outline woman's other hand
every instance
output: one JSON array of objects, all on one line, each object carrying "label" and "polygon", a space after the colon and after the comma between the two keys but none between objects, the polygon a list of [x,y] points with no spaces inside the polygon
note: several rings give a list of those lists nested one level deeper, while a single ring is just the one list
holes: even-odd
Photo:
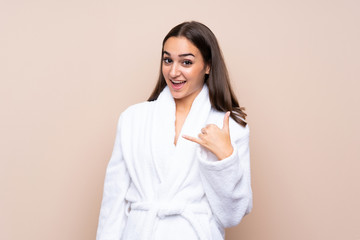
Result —
[{"label": "woman's other hand", "polygon": [[201,133],[198,134],[198,138],[185,135],[181,136],[188,140],[199,144],[204,147],[210,151],[220,160],[222,160],[228,157],[233,153],[233,149],[230,138],[229,123],[230,112],[228,111],[224,117],[223,125],[222,130],[214,124],[210,124],[205,127],[201,129]]}]

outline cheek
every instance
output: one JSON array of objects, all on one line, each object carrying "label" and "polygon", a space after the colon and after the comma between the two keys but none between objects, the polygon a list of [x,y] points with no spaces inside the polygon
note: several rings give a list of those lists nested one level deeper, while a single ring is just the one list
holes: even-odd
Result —
[{"label": "cheek", "polygon": [[188,79],[194,79],[194,76],[196,76],[196,71],[193,70],[195,69],[188,68],[186,70],[185,68],[182,72],[184,76]]},{"label": "cheek", "polygon": [[162,68],[162,73],[165,78],[166,78],[166,76],[168,71],[167,67],[163,65]]},{"label": "cheek", "polygon": [[186,71],[185,70],[184,75],[189,79],[196,80],[200,79],[203,79],[203,75],[201,70],[199,69],[190,69]]}]

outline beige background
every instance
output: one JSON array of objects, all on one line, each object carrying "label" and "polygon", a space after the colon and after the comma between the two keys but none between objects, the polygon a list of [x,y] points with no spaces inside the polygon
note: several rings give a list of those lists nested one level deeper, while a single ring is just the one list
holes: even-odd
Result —
[{"label": "beige background", "polygon": [[200,1],[150,1],[136,2],[117,0],[100,1],[88,0],[55,1],[51,0],[1,0],[0,5],[0,123],[0,238],[6,240],[24,239],[39,240],[87,240],[95,237],[105,171],[113,146],[117,117],[127,106],[147,99],[154,85],[159,70],[161,41],[170,28],[185,20],[198,20],[209,26],[218,37],[240,102],[246,107],[251,131],[252,182],[254,194],[254,210],[239,226],[228,230],[226,239],[267,240],[360,240],[359,136],[360,70],[360,2],[356,0],[287,0],[224,1],[220,2]]}]

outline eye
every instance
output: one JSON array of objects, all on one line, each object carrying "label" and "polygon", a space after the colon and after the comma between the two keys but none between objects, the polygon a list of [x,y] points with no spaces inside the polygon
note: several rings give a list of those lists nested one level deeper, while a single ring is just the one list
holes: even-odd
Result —
[{"label": "eye", "polygon": [[183,63],[185,65],[191,65],[192,63],[192,61],[188,60],[184,60]]},{"label": "eye", "polygon": [[163,61],[165,64],[169,64],[173,61],[169,58],[164,58]]}]

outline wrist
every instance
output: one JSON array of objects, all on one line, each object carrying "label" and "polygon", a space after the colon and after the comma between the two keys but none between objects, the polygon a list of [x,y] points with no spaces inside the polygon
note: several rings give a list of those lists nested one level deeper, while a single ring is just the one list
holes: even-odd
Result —
[{"label": "wrist", "polygon": [[234,150],[232,146],[233,145],[229,145],[231,146],[225,149],[223,149],[223,151],[218,155],[215,156],[218,158],[219,162],[220,161],[231,156]]}]

